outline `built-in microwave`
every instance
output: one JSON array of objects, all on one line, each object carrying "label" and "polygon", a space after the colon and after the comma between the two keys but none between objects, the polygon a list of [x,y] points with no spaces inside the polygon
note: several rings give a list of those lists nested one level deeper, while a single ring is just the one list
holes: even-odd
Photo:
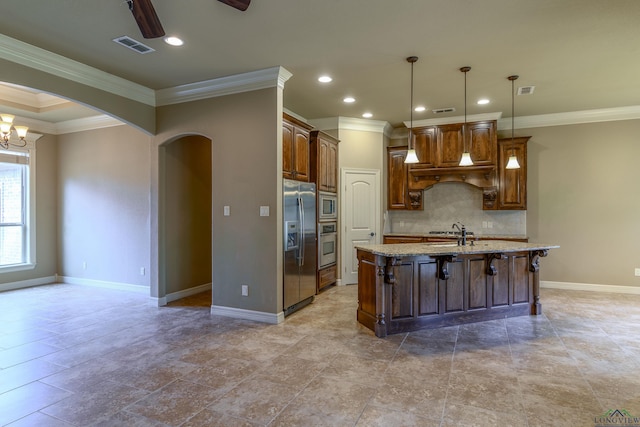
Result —
[{"label": "built-in microwave", "polygon": [[336,194],[332,193],[324,192],[318,192],[318,221],[337,220],[337,198]]}]

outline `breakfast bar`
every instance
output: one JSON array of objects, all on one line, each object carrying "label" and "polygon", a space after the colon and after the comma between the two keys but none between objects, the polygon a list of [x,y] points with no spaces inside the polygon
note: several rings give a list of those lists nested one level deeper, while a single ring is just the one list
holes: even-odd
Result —
[{"label": "breakfast bar", "polygon": [[548,255],[549,250],[560,246],[493,240],[485,240],[459,245],[455,242],[386,244],[356,246],[358,262],[358,303],[357,318],[360,323],[373,331],[378,337],[425,328],[434,328],[515,316],[538,315],[542,313],[539,291],[539,259]]}]

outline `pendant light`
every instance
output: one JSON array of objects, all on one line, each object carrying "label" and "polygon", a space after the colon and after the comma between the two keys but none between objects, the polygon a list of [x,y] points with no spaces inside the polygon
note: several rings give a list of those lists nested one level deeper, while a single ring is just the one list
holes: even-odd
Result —
[{"label": "pendant light", "polygon": [[517,157],[515,154],[514,137],[514,100],[515,96],[514,87],[514,82],[520,77],[517,75],[512,75],[506,78],[511,81],[512,87],[511,93],[512,97],[511,132],[511,154],[506,165],[506,169],[519,169],[520,167]]},{"label": "pendant light", "polygon": [[466,133],[467,111],[467,74],[471,67],[467,66],[460,68],[459,70],[464,73],[464,115],[463,138],[463,151],[459,166],[469,166],[474,165],[469,152],[466,146]]},{"label": "pendant light", "polygon": [[417,62],[418,58],[417,56],[411,56],[406,58],[407,62],[411,63],[411,79],[410,108],[410,125],[408,135],[408,148],[407,155],[403,163],[412,164],[419,163],[419,160],[416,154],[415,149],[412,143],[413,141],[412,129],[413,127],[413,84],[414,80],[413,73],[413,67],[415,62]]}]

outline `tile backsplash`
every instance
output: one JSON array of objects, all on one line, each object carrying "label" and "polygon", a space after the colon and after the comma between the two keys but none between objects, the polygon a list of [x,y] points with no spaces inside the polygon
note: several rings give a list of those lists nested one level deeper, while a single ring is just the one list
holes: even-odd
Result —
[{"label": "tile backsplash", "polygon": [[437,230],[446,231],[451,230],[453,222],[462,222],[468,230],[478,235],[526,235],[526,211],[483,211],[482,206],[482,199],[483,193],[481,189],[464,183],[440,183],[423,192],[424,211],[388,211],[385,216],[384,233],[426,233]]}]

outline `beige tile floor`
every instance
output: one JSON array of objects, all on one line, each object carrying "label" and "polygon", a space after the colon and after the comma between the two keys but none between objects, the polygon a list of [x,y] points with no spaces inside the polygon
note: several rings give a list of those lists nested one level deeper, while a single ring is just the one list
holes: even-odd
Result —
[{"label": "beige tile floor", "polygon": [[595,418],[609,409],[623,409],[640,417],[640,296],[543,289],[543,316],[522,317],[402,334],[380,339],[356,323],[357,290],[355,286],[335,287],[318,296],[313,304],[287,318],[280,326],[211,316],[209,310],[210,293],[192,297],[159,309],[151,305],[148,298],[140,294],[74,285],[52,285],[0,293],[0,425],[51,427],[76,426],[434,426],[595,426]]}]

